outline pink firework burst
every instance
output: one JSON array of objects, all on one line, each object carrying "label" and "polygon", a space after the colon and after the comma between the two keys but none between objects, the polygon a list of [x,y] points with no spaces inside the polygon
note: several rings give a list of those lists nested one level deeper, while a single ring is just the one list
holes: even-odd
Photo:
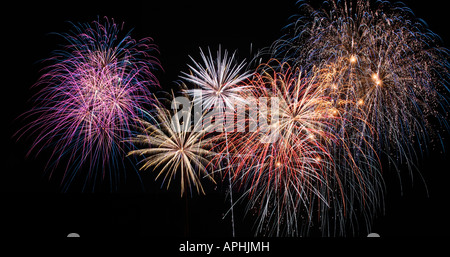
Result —
[{"label": "pink firework burst", "polygon": [[137,41],[131,38],[129,32],[123,35],[123,27],[105,18],[104,24],[95,21],[90,24],[73,24],[74,28],[70,33],[60,34],[68,42],[63,50],[55,52],[53,57],[47,60],[50,64],[35,86],[42,87],[35,97],[35,107],[26,113],[26,119],[33,119],[28,125],[18,132],[19,136],[27,135],[34,137],[34,142],[29,152],[37,149],[37,154],[45,148],[51,148],[52,152],[49,163],[53,170],[64,162],[65,170],[61,183],[65,191],[82,167],[86,167],[87,172],[84,186],[93,181],[93,187],[98,177],[102,180],[109,176],[110,185],[116,185],[119,175],[117,171],[119,163],[117,155],[123,152],[123,139],[131,136],[130,132],[137,119],[145,114],[144,106],[153,100],[148,88],[159,84],[151,70],[161,67],[158,60],[150,54],[157,50],[150,37]]}]

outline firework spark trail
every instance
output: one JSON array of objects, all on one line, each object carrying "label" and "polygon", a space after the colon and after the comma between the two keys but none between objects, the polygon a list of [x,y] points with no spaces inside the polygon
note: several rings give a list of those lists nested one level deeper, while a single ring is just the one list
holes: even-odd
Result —
[{"label": "firework spark trail", "polygon": [[[439,46],[440,40],[438,36],[429,30],[424,22],[416,18],[410,9],[400,3],[392,4],[385,1],[377,1],[359,0],[355,2],[331,0],[323,4],[321,8],[317,9],[303,1],[300,2],[301,16],[287,27],[288,32],[284,38],[277,41],[273,46],[274,55],[297,66],[309,68],[322,67],[336,71],[335,81],[332,82],[339,92],[337,97],[338,101],[350,101],[359,104],[357,109],[347,108],[346,113],[351,116],[360,111],[364,117],[357,131],[364,133],[369,125],[378,133],[370,143],[378,152],[389,158],[394,165],[404,164],[411,171],[420,153],[415,150],[415,145],[419,145],[421,150],[426,150],[430,138],[441,137],[437,129],[431,127],[430,120],[436,121],[444,127],[448,127],[445,117],[449,102],[444,95],[448,93],[449,72],[448,50]],[[357,135],[352,138],[360,141]]]},{"label": "firework spark trail", "polygon": [[[346,230],[361,231],[358,227],[362,225],[366,226],[366,232],[369,232],[372,221],[383,208],[384,184],[381,172],[381,161],[377,152],[372,144],[378,139],[378,135],[375,129],[367,119],[366,111],[364,107],[365,103],[360,99],[356,101],[352,96],[355,96],[354,88],[350,85],[342,82],[343,78],[349,74],[343,74],[339,68],[334,64],[326,65],[319,69],[313,69],[317,75],[319,87],[325,96],[328,96],[331,102],[330,107],[336,115],[339,115],[340,119],[336,119],[332,121],[330,133],[334,133],[338,139],[338,144],[330,148],[330,152],[333,157],[334,163],[333,169],[343,178],[342,181],[346,203],[344,205],[350,207],[344,212],[334,213],[334,216],[339,215],[347,216],[344,220],[349,221],[348,227],[341,223],[336,231],[326,231],[327,224],[322,224],[324,235],[335,234],[346,235]],[[360,220],[361,213],[364,218],[360,224],[353,222]],[[329,212],[323,212],[325,216]],[[343,61],[347,63],[348,59]],[[324,217],[323,221],[328,219]]]},{"label": "firework spark trail", "polygon": [[[203,111],[207,111],[213,108],[216,116],[216,120],[225,120],[226,112],[234,112],[236,106],[246,102],[241,96],[246,87],[243,85],[243,81],[249,77],[250,73],[244,71],[245,61],[238,64],[235,63],[235,52],[228,58],[228,53],[225,49],[223,56],[220,46],[215,59],[208,48],[209,55],[207,57],[201,49],[201,56],[203,63],[196,62],[193,58],[194,66],[187,65],[190,69],[190,74],[184,73],[182,78],[191,83],[199,87],[198,89],[189,89],[185,91],[188,95],[192,96],[195,104],[202,106]],[[224,148],[225,153],[223,158],[221,154],[218,162],[226,161],[226,165],[229,165],[228,137],[227,128],[222,124],[215,130],[225,130],[224,136],[225,142]],[[228,171],[225,176],[228,172],[230,202],[231,206],[232,236],[235,237],[233,191],[232,190],[231,175]]]},{"label": "firework spark trail", "polygon": [[[167,188],[169,187],[172,179],[176,177],[177,173],[180,173],[181,195],[182,197],[188,189],[191,193],[193,185],[197,192],[205,194],[200,178],[206,177],[215,183],[212,175],[207,172],[207,167],[210,163],[209,158],[215,154],[211,150],[212,141],[205,136],[208,130],[202,126],[202,120],[193,120],[192,105],[187,112],[181,111],[173,113],[168,110],[157,100],[153,105],[153,110],[155,119],[154,123],[143,121],[140,122],[143,126],[140,134],[130,140],[136,145],[142,145],[141,149],[129,151],[128,156],[133,155],[145,156],[140,170],[145,170],[152,166],[154,170],[161,167],[156,178],[157,179],[164,174],[163,185],[167,179]],[[181,117],[184,117],[181,123]]]},{"label": "firework spark trail", "polygon": [[20,137],[25,135],[36,138],[28,154],[35,150],[39,153],[46,148],[52,148],[49,165],[53,166],[51,174],[62,161],[66,162],[64,175],[61,181],[64,190],[66,190],[81,168],[87,166],[88,171],[83,188],[92,182],[92,191],[98,176],[103,180],[108,171],[111,189],[119,182],[118,165],[118,154],[122,152],[124,147],[121,141],[128,136],[135,119],[142,116],[143,106],[153,101],[147,87],[159,85],[151,70],[160,67],[159,62],[150,53],[156,50],[149,37],[136,42],[128,33],[122,36],[122,28],[112,21],[106,19],[103,25],[98,20],[89,24],[72,24],[74,28],[71,32],[60,35],[68,42],[63,50],[55,51],[53,57],[47,60],[50,64],[35,86],[43,88],[35,95],[36,106],[27,112],[25,118],[34,120],[17,133]]}]

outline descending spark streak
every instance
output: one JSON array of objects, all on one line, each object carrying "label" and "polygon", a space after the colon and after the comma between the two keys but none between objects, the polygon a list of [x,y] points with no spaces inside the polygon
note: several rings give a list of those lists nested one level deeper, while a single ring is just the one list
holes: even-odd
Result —
[{"label": "descending spark streak", "polygon": [[141,116],[143,106],[153,101],[147,87],[159,84],[150,70],[159,67],[159,62],[149,54],[156,50],[149,37],[138,41],[132,39],[128,33],[122,36],[122,28],[107,19],[104,24],[98,23],[73,25],[74,31],[60,35],[68,42],[63,50],[55,52],[53,57],[47,61],[53,63],[48,66],[36,85],[43,88],[35,96],[36,106],[26,113],[26,119],[34,119],[31,123],[18,132],[19,136],[27,135],[35,137],[34,143],[28,154],[36,148],[37,154],[47,147],[52,149],[51,157],[53,169],[65,162],[66,168],[61,183],[66,190],[81,168],[87,165],[88,172],[86,176],[84,187],[92,182],[92,190],[94,190],[96,177],[104,179],[108,171],[111,190],[119,180],[117,157],[124,147],[122,143],[124,138],[128,137],[135,119]]}]

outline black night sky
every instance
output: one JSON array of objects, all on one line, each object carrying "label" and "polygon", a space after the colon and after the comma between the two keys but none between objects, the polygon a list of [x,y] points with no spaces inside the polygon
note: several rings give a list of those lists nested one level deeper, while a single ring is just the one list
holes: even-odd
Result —
[{"label": "black night sky", "polygon": [[[2,51],[3,55],[2,82],[3,113],[7,116],[3,120],[3,145],[1,180],[2,227],[6,226],[5,235],[13,237],[18,236],[38,235],[44,237],[64,237],[71,232],[76,232],[85,237],[150,237],[169,238],[173,237],[216,238],[231,237],[230,218],[221,219],[229,206],[225,196],[226,182],[217,186],[206,185],[206,196],[194,195],[187,199],[179,197],[179,189],[175,184],[168,190],[161,188],[160,181],[154,181],[155,174],[150,171],[140,173],[141,183],[133,168],[135,164],[130,160],[125,160],[127,176],[116,193],[111,193],[100,185],[95,193],[80,193],[80,187],[75,183],[68,193],[60,193],[59,180],[50,178],[43,172],[49,154],[25,157],[32,140],[16,141],[12,135],[23,125],[23,121],[16,118],[32,106],[32,102],[27,101],[37,92],[29,87],[38,80],[43,65],[39,61],[48,58],[62,41],[52,32],[67,32],[71,27],[67,21],[80,22],[89,22],[104,16],[112,18],[117,22],[125,22],[125,31],[134,28],[131,34],[132,38],[152,37],[160,52],[159,58],[164,70],[156,73],[164,91],[174,88],[180,72],[188,70],[189,56],[199,57],[199,47],[217,49],[219,44],[230,51],[237,50],[239,59],[249,59],[256,50],[268,46],[283,34],[281,28],[288,23],[290,16],[296,13],[295,1],[178,1],[141,1],[74,1],[36,2],[24,3],[16,1],[4,8],[2,15]],[[383,237],[400,236],[436,236],[447,235],[450,228],[448,214],[449,162],[450,136],[445,134],[446,153],[431,149],[418,165],[424,180],[417,174],[412,178],[405,173],[402,179],[403,194],[400,190],[400,183],[396,173],[385,166],[383,172],[386,182],[385,211],[374,222],[372,230]],[[417,17],[424,19],[432,30],[443,38],[444,46],[449,48],[450,36],[448,29],[448,9],[441,0],[403,1],[413,10]],[[236,233],[240,238],[253,237],[252,217],[244,217],[244,204],[236,209]],[[429,189],[427,196],[423,180]]]}]

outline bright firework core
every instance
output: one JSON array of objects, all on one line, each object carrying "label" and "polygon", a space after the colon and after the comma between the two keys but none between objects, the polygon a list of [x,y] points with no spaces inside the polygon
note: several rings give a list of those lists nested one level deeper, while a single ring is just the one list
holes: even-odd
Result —
[{"label": "bright firework core", "polygon": [[374,81],[377,86],[381,86],[382,85],[382,81],[379,77],[378,73],[374,73],[372,76],[373,81]]}]

